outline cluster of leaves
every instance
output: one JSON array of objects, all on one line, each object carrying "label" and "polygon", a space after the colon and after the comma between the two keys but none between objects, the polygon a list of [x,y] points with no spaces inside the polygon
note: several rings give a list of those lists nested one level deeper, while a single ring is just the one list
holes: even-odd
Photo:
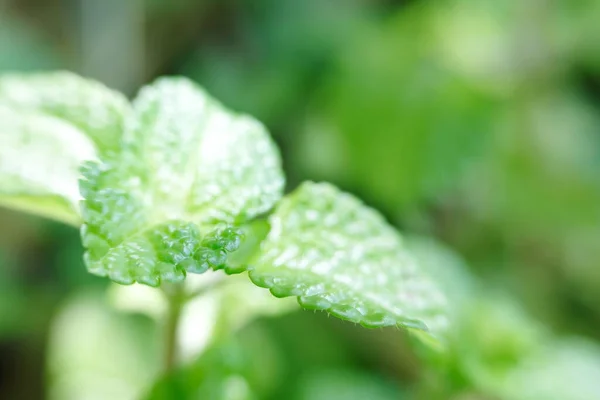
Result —
[{"label": "cluster of leaves", "polygon": [[[404,241],[375,211],[329,184],[307,182],[287,196],[282,196],[284,182],[278,151],[263,126],[252,118],[231,113],[186,78],[164,78],[143,89],[133,103],[101,85],[64,72],[37,75],[10,75],[0,78],[0,106],[3,114],[0,174],[3,182],[1,202],[80,226],[88,271],[122,284],[141,283],[150,286],[180,282],[191,274],[201,274],[211,269],[233,274],[247,271],[251,281],[278,297],[295,296],[304,308],[323,310],[344,319],[370,327],[401,326],[429,333],[422,338],[444,338],[447,350],[442,357],[430,355],[435,378],[447,383],[442,375],[452,372],[478,390],[511,399],[530,399],[557,393],[565,399],[595,392],[595,385],[578,385],[578,391],[550,387],[542,383],[558,372],[550,368],[557,360],[564,364],[559,372],[577,376],[582,369],[597,369],[596,358],[582,356],[597,349],[589,343],[558,340],[534,327],[528,318],[492,302],[476,305],[473,287],[451,287],[457,282],[469,282],[468,278],[452,272],[453,258],[431,247]],[[168,397],[176,393],[224,393],[233,390],[260,390],[237,385],[250,379],[247,356],[226,342],[215,342],[198,361],[159,382],[149,395],[154,398]],[[223,367],[213,380],[189,378],[206,372],[206,362]],[[487,333],[494,325],[510,327],[489,344]],[[437,384],[423,389],[433,399],[458,389],[451,388],[437,394]],[[447,297],[454,306],[454,329],[448,331]],[[441,290],[430,277],[434,275],[449,286]],[[130,376],[133,381],[147,378]]]},{"label": "cluster of leaves", "polygon": [[[151,286],[181,282],[189,273],[200,274],[210,269],[236,273],[248,270],[252,281],[278,297],[295,296],[304,308],[317,309],[366,326],[401,326],[430,331],[435,337],[446,329],[445,297],[407,251],[399,234],[375,211],[329,184],[306,182],[282,200],[284,182],[279,153],[264,127],[252,118],[230,112],[190,81],[183,78],[163,78],[142,89],[132,105],[121,95],[101,85],[65,72],[35,75],[6,75],[0,79],[0,97],[2,138],[0,171],[2,202],[69,223],[81,225],[81,235],[86,252],[84,258],[89,271],[122,284],[142,283]],[[275,206],[268,218],[269,232],[261,242],[243,232]]]},{"label": "cluster of leaves", "polygon": [[[356,191],[411,230],[430,229],[457,248],[486,279],[486,288],[467,298],[475,305],[452,317],[456,327],[444,367],[450,370],[433,384],[424,376],[420,398],[595,399],[598,365],[596,345],[561,339],[540,331],[535,319],[501,296],[485,300],[494,284],[510,285],[544,321],[569,332],[582,332],[597,337],[598,293],[598,218],[597,141],[598,121],[591,99],[580,95],[582,67],[587,87],[598,70],[597,21],[598,1],[544,2],[450,0],[445,4],[423,1],[395,7],[385,1],[341,0],[260,0],[251,5],[234,1],[225,8],[217,1],[202,3],[217,5],[220,19],[229,21],[217,33],[203,30],[190,46],[198,46],[198,56],[188,60],[181,71],[207,84],[210,91],[237,109],[247,110],[272,126],[285,149],[290,181],[305,175],[330,180]],[[215,381],[220,391],[243,387],[241,378],[253,381],[242,364],[223,362],[229,343],[210,351],[196,363],[201,375],[183,370],[191,379],[173,377],[175,393],[206,393],[206,379]],[[123,363],[120,370],[110,360],[121,356],[104,347],[84,361],[67,364],[60,360],[50,366],[52,371],[68,365],[53,385],[65,385],[79,371],[78,380],[97,363],[104,369],[92,372],[94,393],[114,383],[115,375],[127,378],[136,367]],[[44,48],[22,51],[32,37],[21,31],[5,36],[14,21],[3,19],[0,64],[14,68],[49,68]],[[227,254],[226,269],[244,270],[256,249],[250,239],[261,240],[270,228],[263,219],[240,225],[242,248]],[[29,196],[3,196],[2,202],[79,225],[82,217],[68,211],[61,217],[61,197],[48,196],[45,208],[39,196],[27,208]],[[149,22],[172,19],[181,27],[175,9],[196,27],[200,18],[191,2],[157,0],[149,2],[147,13],[159,11]],[[467,292],[464,276],[457,278],[446,273],[453,263],[439,256],[430,263],[441,268],[431,274],[453,283],[450,292]],[[165,35],[151,23],[150,35],[169,37],[167,46],[183,50],[187,29]],[[219,310],[220,314],[233,310],[246,317],[248,295],[239,289],[237,300]],[[2,279],[9,316],[13,309],[15,288]],[[436,252],[428,245],[418,255],[423,267]],[[195,316],[195,336],[206,322],[197,317],[213,312],[203,303],[203,312]],[[300,328],[309,334],[310,347],[318,347],[312,325]],[[147,346],[127,357],[146,361]],[[377,342],[346,351],[353,354],[365,347],[377,355]],[[79,320],[73,318],[70,339],[78,337]],[[115,276],[131,280],[135,272],[114,271]],[[119,333],[109,342],[136,342]],[[72,340],[55,351],[73,352]],[[121,306],[132,309],[138,304],[128,297]],[[457,296],[451,296],[452,311],[460,311]],[[325,398],[344,398],[340,387]],[[175,397],[161,384],[155,393]],[[344,382],[346,389],[360,381],[353,376]],[[282,386],[293,387],[295,379],[280,379]],[[337,379],[319,371],[320,378],[331,383]],[[253,229],[264,224],[266,230],[256,236]],[[216,367],[207,375],[205,361]],[[131,294],[132,287],[113,286]],[[265,392],[251,386],[260,399]],[[306,116],[306,102],[315,102]],[[111,325],[97,337],[111,334]],[[92,338],[83,348],[97,346]],[[385,356],[395,353],[385,344]],[[397,355],[399,364],[411,363]],[[384,398],[406,398],[396,393]],[[72,183],[70,191],[77,197],[77,189]],[[70,398],[61,391],[55,398]],[[290,348],[283,349],[287,361]],[[421,367],[427,371],[434,361]]]}]

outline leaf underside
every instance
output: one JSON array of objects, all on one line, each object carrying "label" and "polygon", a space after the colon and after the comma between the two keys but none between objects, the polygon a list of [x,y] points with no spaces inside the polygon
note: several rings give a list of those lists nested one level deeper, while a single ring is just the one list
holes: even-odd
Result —
[{"label": "leaf underside", "polygon": [[84,178],[80,183],[81,194],[85,199],[82,205],[83,220],[82,239],[87,250],[85,258],[90,272],[127,284],[138,282],[157,287],[162,282],[176,282],[184,279],[187,272],[201,273],[209,269],[226,268],[226,255],[238,248],[242,237],[239,227],[251,219],[269,210],[280,197],[284,182],[277,150],[263,126],[253,119],[230,112],[190,81],[182,78],[163,78],[142,90],[134,102],[132,115],[125,125],[123,149],[117,156],[105,158],[103,163],[87,163],[83,169]]},{"label": "leaf underside", "polygon": [[428,330],[435,336],[446,328],[447,322],[445,314],[446,299],[406,250],[398,233],[384,221],[383,217],[352,196],[341,192],[333,186],[324,183],[318,184],[309,182],[304,184],[280,203],[270,220],[272,228],[249,271],[250,277],[255,284],[269,289],[276,297],[297,296],[300,304],[307,309],[324,310],[340,318],[358,323],[368,327],[399,326]]}]

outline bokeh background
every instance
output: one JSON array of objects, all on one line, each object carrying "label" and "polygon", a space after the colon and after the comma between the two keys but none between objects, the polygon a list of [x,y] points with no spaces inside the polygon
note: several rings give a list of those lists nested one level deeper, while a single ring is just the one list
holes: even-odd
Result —
[{"label": "bokeh background", "polygon": [[[437,357],[397,329],[368,330],[316,313],[299,311],[255,320],[190,364],[183,373],[185,385],[165,381],[154,393],[154,398],[186,398],[193,392],[207,399],[323,399],[600,400],[600,224],[600,0],[197,0],[0,0],[0,72],[68,69],[103,82],[132,96],[140,86],[161,75],[181,74],[190,77],[231,108],[252,114],[266,124],[282,150],[289,190],[304,180],[327,180],[361,197],[397,226],[451,293],[458,328],[447,356]],[[128,399],[147,393],[158,374],[157,324],[148,313],[116,308],[111,284],[85,272],[78,232],[73,228],[0,208],[0,399]]]}]

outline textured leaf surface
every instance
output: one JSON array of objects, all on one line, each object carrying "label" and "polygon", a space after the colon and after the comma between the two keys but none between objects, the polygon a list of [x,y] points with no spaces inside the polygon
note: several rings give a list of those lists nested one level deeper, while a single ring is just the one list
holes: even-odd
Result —
[{"label": "textured leaf surface", "polygon": [[184,279],[186,272],[201,273],[210,268],[224,268],[227,254],[240,246],[241,234],[237,227],[249,219],[269,210],[280,197],[283,185],[279,154],[263,126],[249,117],[236,115],[227,110],[190,81],[182,78],[165,78],[143,89],[135,101],[133,114],[126,123],[123,150],[117,157],[107,158],[103,164],[91,163],[86,165],[80,188],[84,197],[82,238],[87,251],[86,262],[90,271],[124,284],[139,282],[154,286],[164,281],[174,282]]},{"label": "textured leaf surface", "polygon": [[254,261],[249,276],[257,285],[268,288],[277,297],[297,296],[301,305],[310,309],[325,310],[341,318],[372,327],[395,325],[429,330],[434,334],[444,330],[447,323],[445,312],[445,297],[424,273],[405,248],[399,235],[377,212],[363,205],[360,201],[328,184],[305,183],[291,195],[283,200],[271,218],[271,231],[263,243],[261,251]]},{"label": "textured leaf surface", "polygon": [[100,83],[80,77],[68,72],[50,72],[34,74],[8,74],[0,76],[0,102],[6,103],[20,110],[28,110],[42,112],[67,121],[88,135],[94,141],[101,152],[116,150],[119,145],[125,116],[130,112],[130,104],[123,95],[106,87]]},{"label": "textured leaf surface", "polygon": [[80,165],[83,161],[95,158],[96,154],[94,145],[84,132],[62,120],[51,116],[29,111],[17,110],[0,104],[0,204],[70,223],[76,224],[79,220],[78,203],[80,197],[77,186]]}]

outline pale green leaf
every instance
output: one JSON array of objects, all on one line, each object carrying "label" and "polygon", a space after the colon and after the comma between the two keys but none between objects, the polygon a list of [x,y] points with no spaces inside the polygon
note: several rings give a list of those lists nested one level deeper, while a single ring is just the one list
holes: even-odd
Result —
[{"label": "pale green leaf", "polygon": [[494,391],[500,398],[508,400],[585,400],[597,398],[600,391],[600,349],[596,343],[584,339],[574,338],[553,340],[541,347],[538,352],[523,358],[517,366],[507,373],[506,377],[497,386]]},{"label": "pale green leaf", "polygon": [[64,400],[139,399],[145,387],[151,384],[159,372],[162,346],[158,325],[147,319],[136,317],[115,311],[105,300],[101,292],[90,290],[90,286],[84,286],[77,292],[62,299],[60,308],[54,306],[52,322],[48,328],[48,337],[46,363],[49,379],[46,386],[47,392],[45,398],[52,400]]},{"label": "pale green leaf", "polygon": [[10,105],[16,109],[42,112],[67,121],[89,136],[97,146],[100,152],[106,152],[118,149],[123,128],[123,120],[130,110],[130,104],[123,95],[106,87],[100,83],[80,77],[71,73],[62,71],[31,74],[5,74],[0,77],[0,102]]},{"label": "pale green leaf", "polygon": [[445,310],[446,298],[427,276],[423,270],[408,253],[399,234],[375,211],[365,206],[353,196],[341,192],[329,184],[306,183],[281,202],[270,220],[272,228],[250,270],[250,277],[257,285],[268,288],[276,297],[297,296],[301,305],[306,308],[325,310],[338,317],[370,327],[389,326],[400,326],[429,330],[435,335],[444,329],[447,324]]},{"label": "pale green leaf", "polygon": [[0,204],[72,224],[77,224],[79,220],[78,205],[80,197],[77,186],[79,167],[82,161],[96,158],[96,151],[92,142],[84,132],[62,120],[51,116],[25,110],[16,109],[0,104]]},{"label": "pale green leaf", "polygon": [[422,268],[432,277],[439,286],[452,306],[447,312],[451,315],[450,319],[457,319],[472,302],[477,285],[475,279],[470,273],[466,264],[462,258],[450,248],[430,237],[411,235],[405,238],[406,246]]},{"label": "pale green leaf", "polygon": [[85,179],[79,184],[84,199],[82,211],[85,223],[82,229],[83,242],[88,251],[85,256],[88,269],[93,273],[109,277],[119,283],[128,284],[135,282],[156,286],[163,281],[174,282],[183,279],[187,272],[201,273],[209,269],[225,268],[227,253],[238,249],[241,239],[240,225],[269,210],[280,197],[284,182],[278,152],[263,126],[251,118],[230,112],[190,81],[182,78],[164,78],[143,89],[135,101],[133,114],[126,124],[123,149],[118,156],[106,159],[103,164],[89,163],[84,169]]}]

